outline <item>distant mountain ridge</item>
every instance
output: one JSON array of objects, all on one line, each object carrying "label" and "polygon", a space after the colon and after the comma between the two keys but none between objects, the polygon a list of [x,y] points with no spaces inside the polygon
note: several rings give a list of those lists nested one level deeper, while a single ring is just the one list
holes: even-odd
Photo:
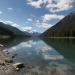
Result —
[{"label": "distant mountain ridge", "polygon": [[57,24],[50,28],[40,36],[45,37],[75,37],[75,12],[74,12],[72,13],[71,13],[59,22]]},{"label": "distant mountain ridge", "polygon": [[4,35],[17,36],[29,36],[27,35],[23,32],[18,29],[17,28],[7,24],[5,24],[1,22],[0,23],[0,35]]}]

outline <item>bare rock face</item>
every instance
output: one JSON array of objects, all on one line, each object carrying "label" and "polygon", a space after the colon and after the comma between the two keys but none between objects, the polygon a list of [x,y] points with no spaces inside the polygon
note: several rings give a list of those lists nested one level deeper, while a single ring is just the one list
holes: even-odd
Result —
[{"label": "bare rock face", "polygon": [[16,63],[12,65],[15,69],[17,71],[18,71],[25,66],[24,65],[23,63]]}]

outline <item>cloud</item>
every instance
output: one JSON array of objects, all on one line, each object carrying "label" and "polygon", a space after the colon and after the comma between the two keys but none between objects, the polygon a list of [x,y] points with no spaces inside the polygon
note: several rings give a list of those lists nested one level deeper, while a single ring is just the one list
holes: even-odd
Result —
[{"label": "cloud", "polygon": [[17,28],[21,30],[22,28],[22,26],[12,21],[8,20],[4,20],[0,19],[0,22],[2,22],[6,24],[10,25]]},{"label": "cloud", "polygon": [[65,11],[70,9],[74,6],[71,4],[75,1],[73,0],[54,0],[54,2],[52,3],[48,3],[46,6],[47,9],[49,9],[49,11],[54,13],[57,12]]},{"label": "cloud", "polygon": [[55,23],[53,24],[49,23],[49,21],[58,20],[60,20],[64,18],[66,16],[62,15],[52,14],[46,14],[39,19],[41,20],[35,20],[33,21],[36,25],[38,27],[46,30],[47,29],[53,26]]},{"label": "cloud", "polygon": [[22,47],[26,47],[31,48],[32,46],[33,41],[31,40],[30,40],[26,42],[23,42],[20,44]]},{"label": "cloud", "polygon": [[34,29],[31,27],[22,27],[22,29],[21,27],[22,31],[26,31],[30,33],[36,32],[36,29]]},{"label": "cloud", "polygon": [[46,22],[41,22],[38,20],[37,19],[36,24],[39,28],[47,29],[53,26],[52,24],[44,23]]},{"label": "cloud", "polygon": [[1,18],[0,21],[0,22],[4,22]]},{"label": "cloud", "polygon": [[2,22],[6,24],[8,24],[12,26],[16,27],[22,31],[26,31],[30,33],[36,32],[36,29],[31,28],[33,27],[28,27],[22,26],[16,23],[9,20],[5,21],[1,19],[0,18],[0,22]]},{"label": "cloud", "polygon": [[[34,23],[38,28],[47,29],[53,26],[53,25],[45,22],[44,23],[41,17],[41,20],[36,20],[35,18],[31,19],[30,18],[28,20],[33,22],[31,23]],[[26,28],[22,27],[24,28],[22,30],[26,31],[25,30],[29,32],[36,32],[36,30],[31,27],[26,27],[28,28],[24,27]]]},{"label": "cloud", "polygon": [[53,24],[48,23],[49,21],[58,20],[56,19],[60,20],[64,18],[66,16],[62,15],[52,14],[46,14],[43,16],[42,17],[41,21],[39,20],[36,21],[37,26],[44,29],[47,29],[53,26]]},{"label": "cloud", "polygon": [[64,18],[66,16],[62,15],[52,14],[45,14],[43,17],[42,15],[43,21],[48,21],[56,19],[60,20]]},{"label": "cloud", "polygon": [[8,24],[15,27],[19,27],[21,25],[18,25],[18,24],[8,20],[8,21],[3,22],[6,24]]},{"label": "cloud", "polygon": [[6,8],[9,10],[13,10],[13,8]]},{"label": "cloud", "polygon": [[[33,19],[29,18],[28,21],[32,21],[32,23],[36,25],[38,28],[47,29],[51,27],[52,26],[54,25],[50,24],[49,24],[45,22],[44,23],[41,17],[40,19],[42,20],[36,20],[34,17]],[[25,30],[29,32],[36,32],[36,30],[31,27],[26,27],[28,28],[24,27],[23,28],[22,30],[26,31]]]},{"label": "cloud", "polygon": [[53,55],[43,54],[45,60],[63,60],[65,58],[61,55]]},{"label": "cloud", "polygon": [[[44,7],[46,9],[51,13],[53,14],[47,14],[47,13],[39,18],[41,19],[39,20],[32,20],[34,19],[28,21],[31,21],[36,24],[36,26],[40,28],[47,29],[51,27],[52,25],[53,27],[53,23],[51,24],[48,23],[51,21],[56,20],[60,20],[64,18],[65,16],[64,15],[56,14],[54,14],[58,12],[70,10],[73,6],[73,2],[75,2],[74,0],[27,0],[27,4],[37,9]],[[40,20],[41,20],[41,21],[40,22]],[[54,22],[54,24],[55,24],[55,23]]]},{"label": "cloud", "polygon": [[27,21],[32,21],[32,19],[30,18],[28,18]]},{"label": "cloud", "polygon": [[42,2],[42,0],[36,0],[38,1],[31,0],[27,0],[27,4],[32,6],[36,8],[41,8]]},{"label": "cloud", "polygon": [[47,29],[51,27],[52,25],[53,27],[53,25],[46,23],[39,23],[38,25],[40,28]]},{"label": "cloud", "polygon": [[0,15],[1,14],[4,12],[0,11]]},{"label": "cloud", "polygon": [[74,1],[75,0],[34,0],[36,1],[32,0],[27,0],[27,4],[35,8],[40,8],[44,6],[46,7],[44,8],[46,8],[51,12],[53,13],[58,12],[65,11],[70,9],[74,6],[72,5]]},{"label": "cloud", "polygon": [[[26,20],[31,21],[32,21],[32,23],[36,24],[36,26],[40,28],[47,29],[51,27],[52,25],[53,27],[53,25],[46,23],[42,21],[29,18]],[[23,29],[22,30],[30,32],[30,33],[35,32],[37,31],[31,27],[23,27]]]}]

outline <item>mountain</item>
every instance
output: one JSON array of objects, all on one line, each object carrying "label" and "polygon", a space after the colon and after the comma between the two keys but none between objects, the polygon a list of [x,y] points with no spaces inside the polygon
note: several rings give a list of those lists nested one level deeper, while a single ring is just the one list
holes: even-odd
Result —
[{"label": "mountain", "polygon": [[5,24],[1,22],[0,23],[0,35],[4,35],[17,36],[27,36],[29,35],[25,35],[27,34],[23,32],[18,29],[17,28],[7,24]]},{"label": "mountain", "polygon": [[42,33],[36,32],[31,32],[31,33],[27,31],[27,33],[25,30],[24,33],[26,32],[26,35],[30,35],[32,37],[37,37]]},{"label": "mountain", "polygon": [[57,24],[50,28],[40,36],[43,37],[75,37],[75,12],[71,13],[59,22]]},{"label": "mountain", "polygon": [[34,32],[29,34],[33,37],[37,37],[41,34],[37,32]]}]

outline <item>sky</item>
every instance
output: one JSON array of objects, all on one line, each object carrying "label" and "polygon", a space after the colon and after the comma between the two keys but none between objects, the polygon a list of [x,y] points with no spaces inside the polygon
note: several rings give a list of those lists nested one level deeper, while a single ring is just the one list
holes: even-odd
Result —
[{"label": "sky", "polygon": [[37,32],[42,33],[48,29],[52,26],[54,25],[66,16],[72,12],[74,12],[75,10],[75,0],[0,0],[0,22],[5,22],[3,23],[9,24],[13,26],[18,28],[19,29],[23,31],[27,31],[31,33],[33,32]]}]

